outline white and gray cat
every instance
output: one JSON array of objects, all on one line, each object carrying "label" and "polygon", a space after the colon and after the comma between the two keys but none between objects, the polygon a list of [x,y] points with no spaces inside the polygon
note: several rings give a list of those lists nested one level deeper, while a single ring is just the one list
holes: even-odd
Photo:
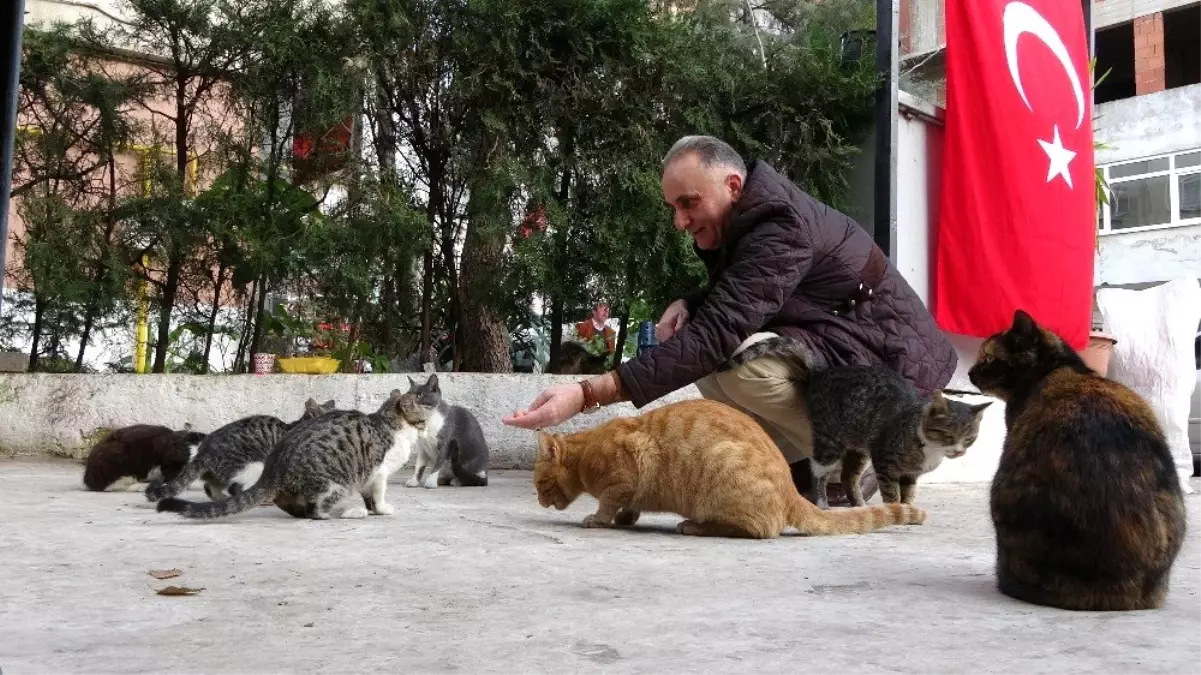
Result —
[{"label": "white and gray cat", "polygon": [[193,458],[181,472],[166,482],[154,481],[145,489],[148,501],[156,501],[177,495],[185,490],[198,478],[203,478],[205,493],[213,500],[223,499],[226,494],[237,494],[257,482],[263,471],[265,460],[285,433],[302,422],[318,417],[335,409],[334,399],[319,404],[311,397],[305,404],[302,416],[290,424],[270,415],[253,415],[232,422],[210,433],[200,444]]},{"label": "white and gray cat", "polygon": [[417,441],[418,428],[408,422],[401,412],[402,393],[395,389],[377,411],[369,414],[354,410],[336,410],[298,425],[287,432],[267,459],[260,480],[248,489],[223,500],[204,503],[194,503],[169,497],[158,503],[157,510],[179,513],[188,518],[210,519],[233,515],[270,500],[290,515],[300,518],[329,519],[334,506],[354,491],[362,495],[364,506],[347,508],[341,518],[365,518],[369,512],[378,515],[391,515],[396,509],[385,501],[388,477],[404,465]]},{"label": "white and gray cat", "polygon": [[461,406],[448,404],[443,400],[437,375],[433,373],[424,384],[418,384],[410,377],[410,388],[402,402],[402,412],[410,422],[423,424],[417,449],[413,476],[405,485],[409,487],[423,487],[432,489],[456,481],[462,486],[487,486],[490,452],[479,421],[469,410]]},{"label": "white and gray cat", "polygon": [[859,479],[869,460],[875,469],[883,501],[913,503],[917,477],[936,469],[945,458],[961,457],[977,438],[981,417],[989,402],[976,405],[945,399],[939,391],[924,397],[912,383],[890,369],[870,366],[842,366],[810,373],[802,387],[813,429],[814,453],[811,466],[815,479],[813,501],[826,509],[826,485],[829,474],[841,463],[841,479],[852,505],[864,505]]}]

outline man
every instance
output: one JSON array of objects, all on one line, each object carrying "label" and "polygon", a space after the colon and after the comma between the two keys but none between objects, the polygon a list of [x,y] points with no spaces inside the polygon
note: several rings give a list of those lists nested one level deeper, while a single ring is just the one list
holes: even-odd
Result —
[{"label": "man", "polygon": [[[664,158],[662,185],[665,200],[674,210],[674,227],[692,236],[696,252],[710,272],[706,288],[669,305],[656,328],[661,345],[612,371],[577,384],[558,385],[542,391],[529,410],[516,412],[504,423],[529,429],[556,425],[581,412],[626,399],[639,407],[693,382],[705,397],[720,400],[752,413],[776,441],[792,466],[799,491],[808,492],[812,432],[795,384],[810,370],[850,364],[883,365],[898,372],[927,392],[946,385],[957,366],[955,352],[911,287],[863,229],[846,216],[814,200],[762,160],[747,165],[728,144],[711,137],[691,136],[680,139]],[[727,370],[718,370],[728,359],[755,342],[775,334],[799,340],[807,349],[805,368],[765,355]],[[874,489],[874,477],[865,471],[865,499]]]},{"label": "man", "polygon": [[603,336],[603,345],[602,354],[611,355],[615,349],[616,332],[606,324],[609,317],[609,306],[602,302],[596,304],[589,319],[576,324],[575,330],[578,341],[587,345],[598,335]]}]

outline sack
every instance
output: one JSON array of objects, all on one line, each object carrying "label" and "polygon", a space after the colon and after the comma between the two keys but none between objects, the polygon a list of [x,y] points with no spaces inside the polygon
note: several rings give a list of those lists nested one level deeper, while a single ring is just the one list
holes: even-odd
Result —
[{"label": "sack", "polygon": [[1193,492],[1188,483],[1193,467],[1188,431],[1192,393],[1197,384],[1194,342],[1201,319],[1201,286],[1196,279],[1183,278],[1143,290],[1099,289],[1096,300],[1107,330],[1117,341],[1109,362],[1108,377],[1129,387],[1145,399],[1154,412],[1164,431],[1185,493]]}]

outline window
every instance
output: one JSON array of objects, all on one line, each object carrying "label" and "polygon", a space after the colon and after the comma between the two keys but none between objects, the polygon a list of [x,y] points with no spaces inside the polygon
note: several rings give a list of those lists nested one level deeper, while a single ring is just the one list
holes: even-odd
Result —
[{"label": "window", "polygon": [[1169,89],[1201,83],[1201,23],[1201,3],[1163,12],[1164,40],[1163,44],[1165,67],[1165,87]]},{"label": "window", "polygon": [[1095,77],[1099,79],[1105,74],[1104,80],[1094,89],[1094,100],[1098,104],[1132,97],[1136,95],[1133,23],[1129,22],[1097,30],[1094,37],[1096,61]]},{"label": "window", "polygon": [[1102,167],[1111,190],[1110,203],[1104,207],[1098,221],[1100,233],[1124,232],[1196,224],[1201,224],[1201,149],[1177,154],[1118,163]]}]

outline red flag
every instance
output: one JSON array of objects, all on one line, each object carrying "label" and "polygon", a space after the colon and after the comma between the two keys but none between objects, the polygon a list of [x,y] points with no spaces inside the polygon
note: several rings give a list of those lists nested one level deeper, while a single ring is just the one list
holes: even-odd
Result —
[{"label": "red flag", "polygon": [[934,314],[940,326],[950,332],[981,337],[1009,328],[1015,309],[1022,308],[1077,350],[1086,346],[1091,320],[1096,215],[1091,116],[1091,85],[1081,3],[1064,0],[946,0],[947,72],[946,127],[935,274]]}]

